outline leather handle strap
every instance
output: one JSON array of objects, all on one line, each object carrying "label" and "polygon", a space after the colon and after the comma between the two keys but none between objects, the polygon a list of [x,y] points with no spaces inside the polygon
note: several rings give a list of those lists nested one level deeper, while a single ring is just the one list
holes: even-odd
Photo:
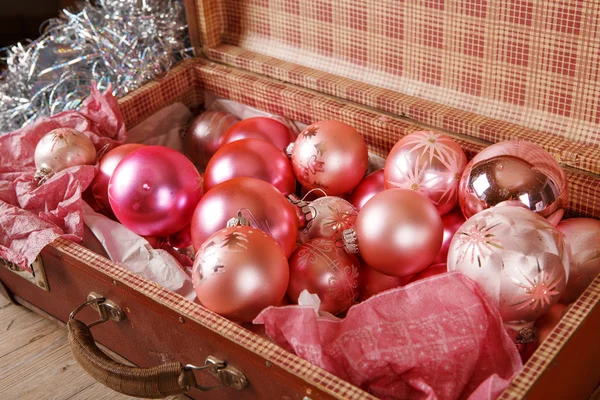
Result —
[{"label": "leather handle strap", "polygon": [[172,362],[149,368],[143,368],[128,366],[115,361],[109,357],[98,347],[88,326],[79,320],[71,319],[67,323],[69,343],[73,354],[78,363],[93,377],[99,382],[116,391],[133,397],[154,398],[162,398],[173,395],[183,394],[196,385],[196,380],[191,370],[187,370],[179,362]]}]

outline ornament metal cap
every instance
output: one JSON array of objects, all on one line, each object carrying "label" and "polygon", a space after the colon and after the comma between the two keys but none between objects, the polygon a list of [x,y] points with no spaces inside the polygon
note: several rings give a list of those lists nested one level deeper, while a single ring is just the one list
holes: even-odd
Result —
[{"label": "ornament metal cap", "polygon": [[[288,201],[295,207],[297,207],[300,211],[300,224],[299,228],[304,228],[307,224],[313,217],[311,209],[308,202],[301,199],[294,194],[289,194],[287,197]],[[303,214],[304,218],[301,218]]]},{"label": "ornament metal cap", "polygon": [[251,226],[250,220],[242,216],[242,212],[238,210],[237,216],[230,219],[227,223],[227,227],[244,226]]},{"label": "ornament metal cap", "polygon": [[358,253],[359,249],[357,236],[354,228],[350,228],[342,231],[342,238],[345,249],[347,253],[354,254]]},{"label": "ornament metal cap", "polygon": [[295,144],[296,143],[292,142],[286,147],[285,152],[288,158],[291,158],[292,154]]}]

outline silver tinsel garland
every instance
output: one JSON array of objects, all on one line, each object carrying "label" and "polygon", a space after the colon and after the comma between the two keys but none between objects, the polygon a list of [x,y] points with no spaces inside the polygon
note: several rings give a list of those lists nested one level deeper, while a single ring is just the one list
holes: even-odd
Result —
[{"label": "silver tinsel garland", "polygon": [[10,132],[27,125],[41,117],[52,115],[65,110],[77,109],[89,94],[91,85],[95,82],[100,90],[105,90],[112,84],[112,93],[118,97],[129,93],[157,75],[166,71],[177,61],[189,55],[188,34],[183,3],[179,0],[85,0],[76,11],[63,10],[59,17],[49,20],[41,37],[26,44],[18,44],[5,49],[7,69],[3,73],[0,82],[0,134]]}]

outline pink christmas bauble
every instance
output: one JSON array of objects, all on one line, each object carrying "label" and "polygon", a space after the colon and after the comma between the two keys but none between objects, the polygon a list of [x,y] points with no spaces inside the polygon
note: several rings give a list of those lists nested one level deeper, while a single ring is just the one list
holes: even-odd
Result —
[{"label": "pink christmas bauble", "polygon": [[431,264],[438,253],[442,244],[443,232],[441,218],[432,203],[423,195],[415,191],[403,189],[390,189],[376,195],[364,205],[358,214],[355,229],[344,231],[344,241],[349,251],[358,251],[360,255],[367,264],[377,271],[387,275],[398,276],[408,276],[419,272]]},{"label": "pink christmas bauble", "polygon": [[348,309],[358,297],[359,261],[352,255],[348,254],[341,248],[337,247],[335,241],[330,239],[317,238],[312,239],[296,248],[289,260],[290,272],[290,280],[287,292],[288,296],[292,302],[297,303],[300,293],[306,289],[309,293],[318,295],[321,301],[320,311],[325,311],[333,314],[337,314]]},{"label": "pink christmas bauble", "polygon": [[344,230],[354,227],[357,215],[356,209],[347,201],[339,197],[331,196],[316,199],[308,204],[308,210],[310,210],[310,214],[306,215],[307,222],[304,228],[300,231],[298,237],[302,243],[314,238],[328,238],[336,240],[342,238],[342,234]]},{"label": "pink christmas bauble", "polygon": [[505,205],[482,211],[469,219],[461,226],[451,242],[448,257],[448,271],[461,271],[479,284],[500,311],[503,321],[514,329],[531,326],[534,321],[556,303],[564,291],[569,274],[570,250],[565,244],[559,231],[545,219],[525,208]]},{"label": "pink christmas bauble", "polygon": [[600,273],[600,220],[588,218],[574,218],[560,221],[557,227],[560,232],[564,235],[564,240],[570,247],[572,255],[567,286],[560,301],[565,304],[573,303]]},{"label": "pink christmas bauble", "polygon": [[360,300],[363,301],[381,292],[402,286],[407,283],[407,277],[399,277],[386,275],[379,272],[363,263],[360,272],[359,288],[360,296]]},{"label": "pink christmas bauble", "polygon": [[353,191],[349,198],[349,202],[358,210],[360,210],[368,200],[369,200],[375,195],[385,190],[384,181],[384,169],[380,169],[365,177]]},{"label": "pink christmas bauble", "polygon": [[178,249],[182,248],[186,248],[192,246],[191,231],[191,224],[189,224],[181,230],[173,234],[168,237],[168,241],[173,247]]},{"label": "pink christmas bauble", "polygon": [[236,177],[250,177],[263,180],[271,184],[284,194],[294,193],[296,188],[296,180],[290,163],[286,155],[269,142],[258,139],[241,139],[224,145],[215,153],[207,165],[204,177],[204,193],[218,184]]},{"label": "pink christmas bauble", "polygon": [[182,154],[169,148],[161,146],[147,146],[135,150],[123,158],[114,171],[109,183],[109,201],[114,214],[122,224],[137,234],[145,236],[168,236],[182,229],[189,224],[196,205],[202,196],[200,175],[194,165]]},{"label": "pink christmas bauble", "polygon": [[454,236],[456,232],[465,221],[462,211],[458,208],[442,216],[443,236],[442,245],[438,254],[434,260],[433,260],[432,264],[446,264],[447,260],[447,256],[449,248],[450,243]]},{"label": "pink christmas bauble", "polygon": [[225,134],[223,140],[223,145],[229,143],[239,140],[251,138],[258,139],[269,142],[282,152],[285,152],[288,145],[294,141],[294,135],[290,129],[282,123],[274,119],[266,117],[251,117],[238,122],[229,129]]},{"label": "pink christmas bauble", "polygon": [[209,190],[198,204],[192,218],[191,233],[194,248],[199,249],[202,244],[211,235],[227,226],[227,222],[241,210],[244,216],[256,227],[272,235],[282,247],[287,258],[291,254],[295,246],[298,227],[298,218],[293,207],[283,195],[272,185],[264,181],[253,178],[234,178],[218,185]]},{"label": "pink christmas bauble", "polygon": [[438,264],[434,264],[428,267],[419,273],[411,277],[408,283],[412,283],[416,281],[421,280],[426,278],[444,273],[448,271],[446,263],[440,263]]},{"label": "pink christmas bauble", "polygon": [[321,188],[329,195],[335,196],[347,193],[356,187],[365,175],[368,164],[368,154],[366,145],[361,135],[352,127],[340,121],[320,121],[309,126],[297,137],[292,152],[292,165],[297,178],[302,185],[308,189]]},{"label": "pink christmas bauble", "polygon": [[117,166],[124,157],[135,150],[145,146],[142,144],[132,143],[118,146],[106,153],[101,159],[99,163],[98,173],[96,175],[90,186],[95,201],[101,212],[107,214],[112,214],[112,212],[108,197],[108,187],[110,179]]},{"label": "pink christmas bauble", "polygon": [[226,132],[235,124],[240,120],[233,115],[223,111],[210,110],[203,113],[194,119],[187,133],[187,137],[191,158],[201,171],[206,167],[210,159],[222,145],[224,143],[223,139]]},{"label": "pink christmas bauble", "polygon": [[558,163],[550,154],[540,147],[532,143],[524,141],[505,141],[489,146],[478,154],[469,162],[462,175],[459,187],[459,202],[464,215],[467,219],[478,212],[508,200],[518,201],[531,210],[548,219],[555,227],[562,217],[568,202],[568,193],[567,182],[564,172]]},{"label": "pink christmas bauble", "polygon": [[276,241],[269,235],[259,229],[249,226],[235,226],[220,230],[209,237],[199,249],[195,259],[192,273],[193,285],[200,303],[210,310],[237,322],[251,322],[265,307],[279,305],[285,295],[289,280],[289,269],[286,256]]},{"label": "pink christmas bauble", "polygon": [[384,169],[385,176],[384,180],[386,189],[400,188],[418,191],[430,199],[436,207],[440,215],[446,214],[456,206],[458,199],[458,185],[461,174],[467,163],[466,157],[463,151],[455,141],[446,135],[430,131],[421,131],[409,134],[397,142],[389,153]]}]

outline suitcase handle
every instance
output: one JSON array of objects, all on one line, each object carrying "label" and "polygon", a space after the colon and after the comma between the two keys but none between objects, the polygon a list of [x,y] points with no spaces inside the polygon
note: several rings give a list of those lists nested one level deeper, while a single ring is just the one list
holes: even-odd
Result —
[{"label": "suitcase handle", "polygon": [[[143,368],[126,365],[113,360],[98,347],[91,332],[90,328],[109,319],[118,321],[125,317],[117,305],[92,292],[89,300],[78,307],[70,315],[67,323],[68,335],[68,340],[75,359],[82,367],[87,372],[99,382],[116,391],[131,396],[149,398],[163,398],[167,396],[182,394],[193,388],[203,391],[207,391],[224,387],[231,387],[240,390],[248,386],[248,380],[242,372],[213,357],[208,357],[204,366],[198,367],[191,365],[182,366],[180,362],[172,362],[149,368]],[[88,305],[95,305],[103,318],[88,325],[74,318],[77,313]],[[197,385],[193,370],[206,370],[213,373],[221,382],[219,386],[207,387]],[[105,306],[110,306],[108,312]]]}]

